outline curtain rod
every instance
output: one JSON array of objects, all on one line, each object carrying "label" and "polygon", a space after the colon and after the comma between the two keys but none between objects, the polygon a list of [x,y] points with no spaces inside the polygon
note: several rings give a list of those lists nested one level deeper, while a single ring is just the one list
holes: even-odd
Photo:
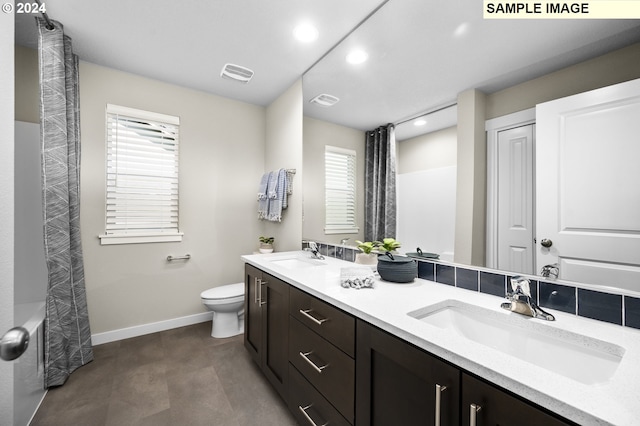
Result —
[{"label": "curtain rod", "polygon": [[[53,30],[56,28],[55,27],[45,11],[41,11],[40,13],[46,22],[46,28],[49,30]],[[35,0],[35,1],[39,6],[39,10],[44,9],[40,0]]]},{"label": "curtain rod", "polygon": [[446,109],[457,105],[457,102],[452,102],[436,108],[432,110],[425,112],[419,114],[392,124],[397,125],[395,126],[409,122],[415,119],[420,117],[424,117],[432,114]]}]

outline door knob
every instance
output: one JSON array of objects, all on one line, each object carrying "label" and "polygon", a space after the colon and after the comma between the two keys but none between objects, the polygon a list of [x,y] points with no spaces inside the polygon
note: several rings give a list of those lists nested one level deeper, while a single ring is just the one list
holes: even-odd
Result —
[{"label": "door knob", "polygon": [[546,248],[547,248],[551,247],[553,243],[552,242],[550,239],[542,239],[541,241],[541,245]]},{"label": "door knob", "polygon": [[5,333],[0,340],[0,358],[6,361],[11,361],[21,356],[27,349],[29,341],[29,332],[23,327],[14,327]]}]

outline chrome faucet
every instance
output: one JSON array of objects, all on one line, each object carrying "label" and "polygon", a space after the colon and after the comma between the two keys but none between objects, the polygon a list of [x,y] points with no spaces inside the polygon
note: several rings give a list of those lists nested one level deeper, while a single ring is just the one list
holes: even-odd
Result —
[{"label": "chrome faucet", "polygon": [[309,248],[304,249],[311,252],[311,257],[315,259],[324,260],[324,256],[319,253],[319,250],[316,242],[312,241],[309,241],[308,244]]},{"label": "chrome faucet", "polygon": [[555,264],[551,264],[543,266],[540,273],[542,277],[549,278],[558,278],[559,274],[559,267],[557,263],[553,263]]},{"label": "chrome faucet", "polygon": [[531,297],[530,286],[530,282],[528,279],[521,276],[515,276],[511,278],[512,292],[507,294],[506,297],[509,301],[501,304],[501,308],[514,312],[540,319],[551,321],[555,320],[554,316],[546,312],[535,303]]}]

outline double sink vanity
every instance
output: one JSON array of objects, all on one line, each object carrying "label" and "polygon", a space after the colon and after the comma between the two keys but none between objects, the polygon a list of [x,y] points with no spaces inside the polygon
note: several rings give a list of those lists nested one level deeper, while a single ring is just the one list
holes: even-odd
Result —
[{"label": "double sink vanity", "polygon": [[640,331],[554,311],[555,321],[543,321],[500,309],[502,299],[489,295],[460,289],[417,278],[413,283],[397,284],[376,279],[373,288],[345,288],[340,285],[341,269],[355,264],[333,258],[312,259],[306,251],[245,256],[245,346],[301,425],[385,425],[394,424],[477,425],[490,424],[513,425],[630,425],[640,423]]}]

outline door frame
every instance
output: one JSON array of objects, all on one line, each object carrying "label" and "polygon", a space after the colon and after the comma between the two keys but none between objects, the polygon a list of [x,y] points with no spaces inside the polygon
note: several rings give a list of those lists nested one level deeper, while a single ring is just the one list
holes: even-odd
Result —
[{"label": "door frame", "polygon": [[[486,229],[486,251],[485,266],[488,268],[497,269],[498,259],[497,221],[498,215],[498,136],[499,132],[519,127],[536,123],[535,107],[485,121],[485,127],[487,143],[487,196]],[[535,189],[534,187],[533,204],[533,210],[532,214],[535,214]],[[534,146],[533,165],[533,170],[535,175],[535,148]],[[534,227],[533,232],[535,237],[535,216],[533,220]]]}]

